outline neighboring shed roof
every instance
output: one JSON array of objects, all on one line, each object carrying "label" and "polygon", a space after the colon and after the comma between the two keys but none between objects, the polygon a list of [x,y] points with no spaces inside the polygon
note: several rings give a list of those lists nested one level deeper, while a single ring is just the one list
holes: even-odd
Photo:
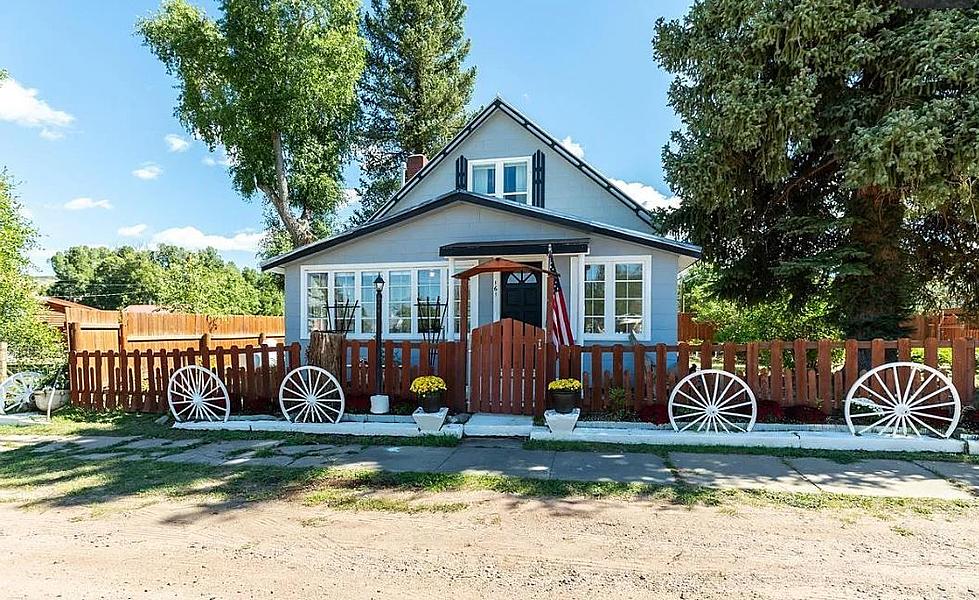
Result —
[{"label": "neighboring shed roof", "polygon": [[579,157],[571,153],[563,144],[500,97],[497,97],[465,125],[450,142],[396,192],[375,214],[371,220],[382,218],[412,189],[431,172],[452,152],[495,112],[500,111],[507,115],[537,138],[551,150],[556,153],[633,211],[643,221],[651,225],[652,219],[647,210],[632,198],[626,194],[596,169]]},{"label": "neighboring shed roof", "polygon": [[548,222],[584,232],[597,234],[634,243],[640,245],[699,259],[701,255],[700,248],[695,245],[652,234],[592,221],[587,221],[546,209],[508,201],[467,191],[453,191],[389,217],[370,221],[361,226],[307,245],[265,261],[261,265],[262,270],[276,269],[292,262],[389,227],[457,202],[503,211]]}]

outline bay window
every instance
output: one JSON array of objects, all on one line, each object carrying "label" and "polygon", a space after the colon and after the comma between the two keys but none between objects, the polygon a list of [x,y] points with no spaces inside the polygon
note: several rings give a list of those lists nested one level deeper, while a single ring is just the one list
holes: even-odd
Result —
[{"label": "bay window", "polygon": [[390,271],[386,289],[388,297],[388,331],[393,334],[404,333],[411,333],[412,327],[412,300],[411,271],[404,270],[402,271]]},{"label": "bay window", "polygon": [[470,161],[470,171],[469,175],[470,191],[492,196],[519,203],[529,204],[530,200],[528,189],[528,175],[530,168],[530,157],[522,157],[521,158],[503,159],[477,160]]},{"label": "bay window", "polygon": [[324,330],[328,328],[328,288],[328,273],[310,273],[307,282],[307,327],[308,331]]},{"label": "bay window", "polygon": [[[402,339],[417,336],[449,324],[440,322],[440,317],[449,315],[443,306],[449,301],[447,292],[449,280],[447,265],[435,263],[430,265],[423,265],[381,267],[370,265],[359,267],[303,267],[303,310],[306,315],[302,335],[307,340],[312,331],[328,329],[333,323],[335,307],[360,301],[347,330],[352,338],[372,338],[376,332],[376,293],[373,281],[380,275],[385,281],[383,296],[381,329],[384,336]],[[443,304],[442,312],[437,312],[435,306],[427,309],[423,303],[427,300],[433,304],[437,301]]]},{"label": "bay window", "polygon": [[640,337],[647,332],[646,316],[649,312],[649,301],[646,283],[650,266],[649,258],[644,257],[616,257],[607,259],[595,258],[585,260],[582,300],[584,337],[595,339],[626,339],[630,334]]}]

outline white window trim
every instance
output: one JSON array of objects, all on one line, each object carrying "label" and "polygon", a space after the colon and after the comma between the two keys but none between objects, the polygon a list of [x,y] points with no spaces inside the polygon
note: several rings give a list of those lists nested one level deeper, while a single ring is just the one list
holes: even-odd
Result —
[{"label": "white window trim", "polygon": [[[308,310],[308,274],[326,272],[328,276],[328,302],[333,302],[335,292],[334,277],[336,272],[353,272],[355,276],[355,298],[360,302],[362,286],[361,272],[380,272],[385,281],[385,292],[382,299],[382,335],[383,339],[404,340],[422,337],[418,332],[417,305],[417,270],[430,269],[441,269],[443,273],[441,284],[441,294],[443,298],[449,298],[449,289],[448,280],[451,276],[448,262],[425,262],[421,263],[386,263],[302,265],[300,269],[301,282],[300,299],[301,329],[301,340],[308,340],[310,336]],[[387,288],[390,271],[411,271],[412,304],[411,333],[389,333],[390,319]],[[376,334],[372,332],[366,333],[361,332],[361,321],[358,314],[354,320],[354,329],[346,335],[350,339],[373,339]],[[451,303],[446,313],[448,319],[452,308]],[[451,320],[448,327],[452,327]]]},{"label": "white window trim", "polygon": [[[446,314],[446,340],[459,340],[459,332],[455,331],[455,294],[454,285],[449,285],[448,292],[449,296]],[[479,299],[479,275],[470,278],[469,288],[470,296],[469,316],[472,323],[479,327],[478,313]],[[477,265],[479,260],[460,260],[449,258],[449,279],[451,284],[456,270],[466,270]]]},{"label": "white window trim", "polygon": [[[643,292],[642,310],[643,332],[635,337],[641,341],[651,340],[651,282],[652,256],[632,255],[602,257],[586,256],[579,263],[578,280],[580,284],[577,295],[578,301],[577,329],[581,340],[597,341],[623,341],[629,339],[629,334],[615,333],[615,294],[614,264],[641,263],[643,274],[642,286]],[[590,334],[584,332],[585,292],[585,266],[598,264],[605,265],[605,334]]]},{"label": "white window trim", "polygon": [[526,204],[532,205],[532,157],[528,156],[521,156],[519,157],[483,159],[476,159],[468,161],[468,171],[467,175],[468,191],[473,191],[473,173],[474,167],[491,165],[495,166],[495,192],[493,196],[504,200],[503,183],[503,167],[504,163],[522,162],[526,164],[527,183],[526,200]]}]

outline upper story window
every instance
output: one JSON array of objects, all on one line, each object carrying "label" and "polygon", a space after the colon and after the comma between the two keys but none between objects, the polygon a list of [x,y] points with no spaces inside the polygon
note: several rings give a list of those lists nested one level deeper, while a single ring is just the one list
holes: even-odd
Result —
[{"label": "upper story window", "polygon": [[528,178],[531,157],[514,158],[479,160],[473,160],[469,162],[470,171],[469,175],[470,191],[493,196],[515,202],[530,204],[530,197],[528,191]]}]

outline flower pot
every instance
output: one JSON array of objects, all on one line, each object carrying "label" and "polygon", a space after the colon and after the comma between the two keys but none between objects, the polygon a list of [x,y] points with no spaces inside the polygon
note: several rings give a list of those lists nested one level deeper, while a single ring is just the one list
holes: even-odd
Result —
[{"label": "flower pot", "polygon": [[442,398],[442,391],[437,391],[435,392],[430,392],[422,394],[418,394],[418,398],[420,401],[424,412],[429,413],[437,413],[443,407]]},{"label": "flower pot", "polygon": [[554,409],[557,413],[566,414],[571,413],[575,408],[581,392],[575,391],[559,391],[555,390],[551,392],[553,401]]},{"label": "flower pot", "polygon": [[70,392],[67,390],[57,390],[45,389],[35,391],[33,398],[35,404],[39,411],[47,412],[49,403],[51,405],[50,409],[52,412],[60,408],[68,403],[70,398]]}]

